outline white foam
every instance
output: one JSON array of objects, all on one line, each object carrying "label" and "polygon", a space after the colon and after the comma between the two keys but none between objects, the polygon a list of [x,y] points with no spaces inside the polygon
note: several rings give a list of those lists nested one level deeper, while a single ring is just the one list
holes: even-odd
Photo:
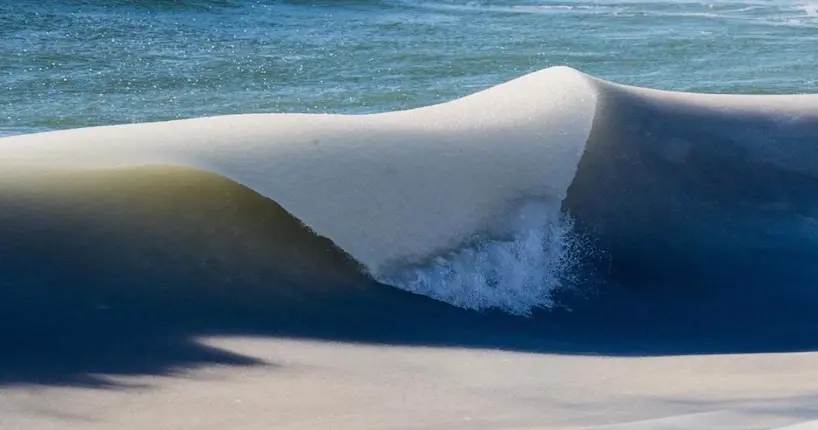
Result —
[{"label": "white foam", "polygon": [[559,206],[540,201],[529,201],[523,203],[513,214],[511,221],[511,234],[508,238],[478,240],[473,245],[439,256],[424,264],[400,269],[377,280],[408,291],[428,296],[459,307],[475,310],[494,308],[518,315],[529,315],[535,308],[550,308],[553,304],[553,293],[570,282],[575,275],[576,258],[581,256],[580,242],[571,237],[573,224],[570,218],[559,213]]},{"label": "white foam", "polygon": [[804,11],[808,17],[814,18],[818,17],[818,3],[809,3],[800,6],[800,9]]}]

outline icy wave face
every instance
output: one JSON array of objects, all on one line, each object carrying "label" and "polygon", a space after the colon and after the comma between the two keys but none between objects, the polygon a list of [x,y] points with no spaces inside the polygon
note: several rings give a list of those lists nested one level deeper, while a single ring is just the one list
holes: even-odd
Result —
[{"label": "icy wave face", "polygon": [[[665,285],[665,281],[700,286],[719,278],[733,283],[764,276],[774,279],[797,272],[800,280],[813,280],[816,207],[818,97],[687,94],[620,86],[565,68],[546,69],[451,102],[412,110],[370,115],[241,115],[48,132],[0,139],[0,184],[17,181],[11,173],[40,178],[43,172],[86,172],[149,166],[182,166],[250,189],[266,202],[274,201],[312,235],[326,238],[380,282],[468,309],[500,309],[520,316],[554,305],[554,293],[573,284],[590,251],[579,237],[587,236],[609,256],[610,278],[632,284]],[[760,254],[797,262],[793,271],[756,264]],[[321,277],[338,269],[308,257],[298,264]],[[211,218],[201,201],[190,207],[205,231]],[[295,254],[296,241],[268,245],[277,250],[262,255]],[[219,247],[247,248],[247,242],[226,237]],[[22,185],[13,191],[29,197],[38,193]],[[119,194],[128,201],[138,191],[130,188]],[[165,187],[165,183],[147,186],[152,193]],[[145,216],[152,219],[158,214],[147,208]]]}]

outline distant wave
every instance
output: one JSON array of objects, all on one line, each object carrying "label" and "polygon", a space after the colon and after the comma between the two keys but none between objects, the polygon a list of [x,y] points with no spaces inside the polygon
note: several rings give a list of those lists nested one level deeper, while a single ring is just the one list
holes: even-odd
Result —
[{"label": "distant wave", "polygon": [[134,0],[83,0],[80,5],[99,7],[134,6],[147,9],[167,10],[182,9],[205,10],[227,7],[233,7],[241,5],[245,1],[241,0],[150,0],[146,1]]},{"label": "distant wave", "polygon": [[[219,225],[219,240],[206,245],[221,255],[241,254],[252,241],[255,259],[273,258],[276,273],[289,273],[290,283],[348,273],[356,265],[337,256],[345,254],[359,263],[364,273],[384,283],[470,309],[496,308],[520,315],[553,304],[553,292],[575,284],[586,261],[603,255],[604,276],[636,282],[669,279],[741,278],[755,275],[794,276],[793,267],[809,271],[818,249],[818,95],[766,96],[686,94],[620,86],[563,67],[546,69],[452,102],[406,111],[367,115],[323,115],[289,114],[239,115],[47,132],[0,139],[0,197],[17,209],[13,232],[28,222],[80,223],[85,231],[114,219],[126,230],[141,225],[133,241],[145,241],[147,236],[177,237],[171,255],[196,255],[197,250],[180,231],[206,231]],[[242,220],[257,218],[270,205],[298,219],[284,236],[259,230],[260,238],[252,238]],[[232,196],[245,186],[273,201],[247,197],[254,204],[239,204]],[[171,185],[179,199],[192,193],[200,199],[172,211]],[[213,184],[203,194],[199,175],[210,177]],[[214,214],[232,213],[226,225]],[[58,201],[62,210],[46,209]],[[215,195],[213,189],[236,190]],[[763,261],[779,265],[762,269]],[[265,243],[264,234],[278,239]]]},{"label": "distant wave", "polygon": [[538,4],[498,4],[487,2],[431,2],[399,1],[401,5],[442,12],[457,13],[529,14],[536,15],[603,15],[622,18],[699,18],[738,21],[753,25],[774,26],[815,27],[818,8],[812,3],[788,2],[743,2],[736,4],[710,4],[698,2],[675,2],[671,4],[648,4],[620,1],[603,3],[595,2],[581,2]]}]

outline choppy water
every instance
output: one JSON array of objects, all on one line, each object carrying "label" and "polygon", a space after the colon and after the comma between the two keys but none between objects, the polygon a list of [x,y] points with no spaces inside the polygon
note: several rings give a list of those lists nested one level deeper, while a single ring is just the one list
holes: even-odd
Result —
[{"label": "choppy water", "polygon": [[248,112],[371,112],[413,107],[453,99],[535,70],[555,65],[568,65],[602,78],[630,84],[676,90],[753,93],[818,92],[815,46],[818,36],[818,4],[800,1],[554,1],[536,0],[468,1],[376,0],[338,1],[164,0],[143,1],[59,0],[28,2],[5,0],[0,5],[0,132],[5,135],[47,129]]}]

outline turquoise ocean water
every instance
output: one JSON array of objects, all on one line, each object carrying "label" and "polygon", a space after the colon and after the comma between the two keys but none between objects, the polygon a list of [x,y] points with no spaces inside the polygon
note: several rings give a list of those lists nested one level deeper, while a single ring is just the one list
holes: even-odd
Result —
[{"label": "turquoise ocean water", "polygon": [[783,0],[757,1],[549,1],[543,0],[459,1],[391,0],[315,1],[196,0],[100,1],[47,0],[35,2],[2,0],[0,12],[0,135],[94,125],[161,120],[221,114],[261,112],[375,112],[416,107],[453,99],[545,67],[565,64],[602,78],[628,84],[674,90],[749,93],[791,93],[818,92],[818,3]]}]

